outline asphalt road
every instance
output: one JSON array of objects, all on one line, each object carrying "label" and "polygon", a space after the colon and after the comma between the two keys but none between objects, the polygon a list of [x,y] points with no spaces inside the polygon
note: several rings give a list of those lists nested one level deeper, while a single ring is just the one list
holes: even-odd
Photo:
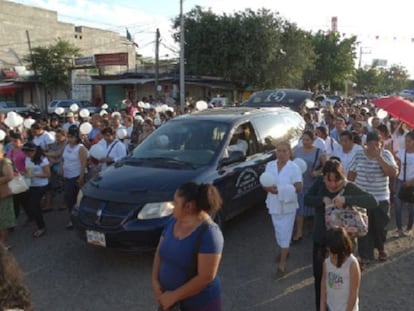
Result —
[{"label": "asphalt road", "polygon": [[[156,305],[152,296],[150,280],[153,253],[133,255],[90,246],[79,240],[73,231],[66,231],[67,215],[65,211],[53,211],[45,215],[48,231],[46,235],[39,239],[31,238],[32,228],[19,225],[10,238],[12,250],[25,274],[26,283],[31,290],[35,311],[92,310],[108,311],[121,310],[136,310],[149,311],[156,310]],[[275,267],[276,248],[270,219],[264,208],[250,211],[228,223],[224,232],[225,244],[220,272],[223,288],[223,306],[225,311],[246,310],[313,310],[313,282],[311,268],[311,238],[308,234],[301,243],[292,247],[288,265],[289,274],[281,280],[274,280],[271,275]],[[388,262],[381,264],[377,263],[364,272],[360,297],[360,310],[401,310],[414,310],[414,298],[411,294],[414,283],[414,278],[401,276],[413,275],[414,255],[412,238],[403,238],[406,240],[392,241],[395,251]],[[395,301],[404,303],[399,305]]]}]

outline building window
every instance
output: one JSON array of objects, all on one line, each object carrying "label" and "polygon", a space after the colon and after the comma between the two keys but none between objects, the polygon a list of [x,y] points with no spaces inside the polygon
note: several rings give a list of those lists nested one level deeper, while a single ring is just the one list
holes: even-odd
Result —
[{"label": "building window", "polygon": [[80,33],[82,33],[82,26],[75,26],[75,32]]},{"label": "building window", "polygon": [[76,40],[78,36],[75,34],[74,36]]},{"label": "building window", "polygon": [[82,39],[82,36],[79,36],[79,39]]}]

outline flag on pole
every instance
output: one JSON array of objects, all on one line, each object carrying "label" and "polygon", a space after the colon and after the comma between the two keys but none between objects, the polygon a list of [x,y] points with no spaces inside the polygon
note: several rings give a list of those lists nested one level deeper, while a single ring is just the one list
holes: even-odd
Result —
[{"label": "flag on pole", "polygon": [[132,37],[130,33],[126,27],[126,38],[130,41],[132,41]]},{"label": "flag on pole", "polygon": [[126,27],[126,36],[127,40],[131,42],[134,46],[138,48],[139,47],[137,43],[133,41],[131,34]]}]

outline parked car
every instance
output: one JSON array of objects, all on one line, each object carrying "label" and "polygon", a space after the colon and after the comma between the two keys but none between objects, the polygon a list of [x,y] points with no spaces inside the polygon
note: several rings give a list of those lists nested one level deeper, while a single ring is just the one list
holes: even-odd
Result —
[{"label": "parked car", "polygon": [[[238,215],[248,208],[259,206],[264,203],[265,193],[259,183],[259,178],[267,162],[274,159],[275,144],[282,140],[288,140],[293,146],[297,144],[304,128],[304,121],[298,113],[286,108],[262,109],[239,107],[209,109],[189,115],[179,116],[165,123],[144,140],[129,156],[117,162],[99,175],[88,182],[83,188],[71,216],[72,222],[80,237],[90,244],[133,251],[141,251],[153,249],[157,244],[161,233],[171,216],[173,209],[172,203],[175,190],[184,182],[211,183],[217,187],[223,198],[223,207],[214,217],[215,221],[221,225],[226,221]],[[245,155],[240,151],[228,152],[227,148],[234,132],[241,127],[243,130],[240,138],[245,140],[248,147]]]},{"label": "parked car", "polygon": [[91,102],[86,100],[63,99],[55,99],[50,102],[48,106],[48,114],[54,114],[56,109],[56,108],[60,107],[64,108],[64,112],[65,114],[69,112],[70,112],[70,106],[74,104],[78,104],[80,110],[85,108],[89,110],[90,114],[94,114],[99,112],[100,111],[100,107],[93,106]]},{"label": "parked car", "polygon": [[260,91],[253,93],[245,103],[243,103],[243,106],[252,107],[287,107],[295,111],[299,111],[306,100],[312,97],[313,93],[308,91],[295,89],[276,89],[272,90],[268,90]]},{"label": "parked car", "polygon": [[0,113],[2,113],[6,114],[9,112],[13,111],[17,113],[23,117],[27,117],[30,116],[35,119],[39,118],[41,115],[41,110],[33,106],[27,107],[29,106],[20,106],[14,101],[0,101]]},{"label": "parked car", "polygon": [[210,108],[211,107],[223,107],[230,106],[230,102],[228,98],[224,97],[215,97],[211,99],[208,104]]}]

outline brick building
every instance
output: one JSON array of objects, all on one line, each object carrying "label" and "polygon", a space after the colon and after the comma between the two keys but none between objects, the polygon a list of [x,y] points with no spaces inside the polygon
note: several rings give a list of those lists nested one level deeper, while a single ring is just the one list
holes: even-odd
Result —
[{"label": "brick building", "polygon": [[[59,21],[57,12],[20,4],[3,0],[0,1],[0,100],[14,100],[20,105],[34,102],[44,109],[50,100],[52,95],[47,93],[40,86],[36,86],[32,78],[33,73],[26,71],[23,57],[30,54],[29,39],[32,47],[53,45],[58,38],[71,42],[80,49],[80,53],[85,57],[108,53],[127,53],[128,63],[124,66],[109,66],[104,68],[104,74],[117,73],[136,67],[136,52],[133,44],[117,32],[76,25]],[[84,99],[92,99],[94,90],[92,86],[78,86],[72,96],[89,97]],[[76,83],[77,79],[84,81],[89,78],[88,69],[73,70],[72,82]],[[54,97],[64,97],[66,94],[53,94]]]}]

